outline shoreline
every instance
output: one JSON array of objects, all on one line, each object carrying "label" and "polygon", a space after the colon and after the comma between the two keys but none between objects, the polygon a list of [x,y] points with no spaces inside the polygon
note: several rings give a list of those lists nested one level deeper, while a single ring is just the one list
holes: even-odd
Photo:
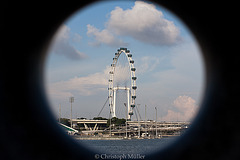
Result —
[{"label": "shoreline", "polygon": [[130,138],[129,136],[129,138],[123,137],[88,137],[74,136],[70,136],[76,140],[128,140],[139,139],[137,140],[146,139],[159,139],[173,137],[179,137],[175,135],[173,136],[164,136],[157,138],[140,138],[134,137]]},{"label": "shoreline", "polygon": [[79,140],[121,140],[125,138],[120,137],[73,137],[74,139]]}]

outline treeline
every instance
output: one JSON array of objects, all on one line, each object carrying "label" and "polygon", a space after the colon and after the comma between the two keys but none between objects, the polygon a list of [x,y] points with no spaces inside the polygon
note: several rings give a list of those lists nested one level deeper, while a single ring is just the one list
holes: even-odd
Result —
[{"label": "treeline", "polygon": [[[119,125],[124,125],[126,121],[127,120],[123,118],[119,119],[115,117],[111,118],[111,124],[114,124],[118,126]],[[110,119],[108,119],[107,124],[108,127],[110,124]]]},{"label": "treeline", "polygon": [[[111,124],[120,125],[124,125],[126,121],[126,119],[122,118],[120,119],[116,117],[112,117],[114,118],[111,118]],[[105,118],[101,117],[94,117],[93,120],[107,120],[107,126],[111,125],[110,124],[110,119]]]},{"label": "treeline", "polygon": [[57,119],[58,121],[59,122],[65,125],[70,127],[71,126],[70,121],[70,119],[66,118],[60,118],[60,122],[59,119]]}]

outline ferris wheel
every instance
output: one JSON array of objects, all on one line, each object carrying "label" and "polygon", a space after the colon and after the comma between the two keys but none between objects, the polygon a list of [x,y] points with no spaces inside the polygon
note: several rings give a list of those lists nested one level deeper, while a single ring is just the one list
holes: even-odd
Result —
[{"label": "ferris wheel", "polygon": [[[134,66],[134,61],[132,58],[132,54],[130,54],[130,51],[125,48],[121,48],[117,50],[117,53],[115,53],[115,57],[113,59],[113,63],[111,64],[111,68],[109,74],[110,74],[109,83],[109,88],[108,86],[109,93],[108,100],[109,98],[110,113],[112,117],[116,117],[116,101],[117,91],[120,90],[125,90],[127,93],[127,102],[125,103],[124,104],[127,110],[126,116],[130,121],[132,114],[133,116],[133,108],[135,107],[136,91],[137,87],[136,85],[136,81],[137,77],[135,75],[136,68]],[[130,87],[124,86],[126,87],[115,86],[114,83],[114,76],[119,56],[124,53],[127,58],[129,67],[131,82]]]}]

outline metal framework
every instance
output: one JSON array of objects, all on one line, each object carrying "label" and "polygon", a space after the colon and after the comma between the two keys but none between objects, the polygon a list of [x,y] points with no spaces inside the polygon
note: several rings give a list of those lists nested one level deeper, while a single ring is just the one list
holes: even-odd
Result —
[{"label": "metal framework", "polygon": [[[113,58],[113,62],[111,65],[111,69],[109,73],[110,74],[109,83],[109,88],[108,86],[109,94],[109,100],[110,112],[112,117],[116,117],[116,100],[117,90],[126,90],[127,92],[127,115],[127,119],[129,119],[130,121],[132,114],[133,116],[133,108],[135,107],[136,91],[137,87],[136,85],[136,81],[137,77],[135,75],[136,68],[134,66],[134,61],[132,58],[132,54],[130,54],[130,51],[125,48],[121,48],[117,50],[117,53],[115,53],[115,57]],[[129,67],[131,75],[131,88],[127,87],[114,87],[114,74],[117,63],[119,57],[122,53],[126,55],[127,58],[129,63]]]}]

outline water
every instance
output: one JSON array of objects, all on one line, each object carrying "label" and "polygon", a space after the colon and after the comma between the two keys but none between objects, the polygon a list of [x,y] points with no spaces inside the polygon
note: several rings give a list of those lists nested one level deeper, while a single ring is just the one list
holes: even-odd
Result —
[{"label": "water", "polygon": [[95,153],[102,154],[116,154],[114,155],[123,154],[127,154],[125,155],[132,154],[142,154],[146,155],[159,150],[169,144],[175,139],[173,138],[164,138],[160,139],[141,139],[121,140],[77,140],[86,147],[91,150]]}]

